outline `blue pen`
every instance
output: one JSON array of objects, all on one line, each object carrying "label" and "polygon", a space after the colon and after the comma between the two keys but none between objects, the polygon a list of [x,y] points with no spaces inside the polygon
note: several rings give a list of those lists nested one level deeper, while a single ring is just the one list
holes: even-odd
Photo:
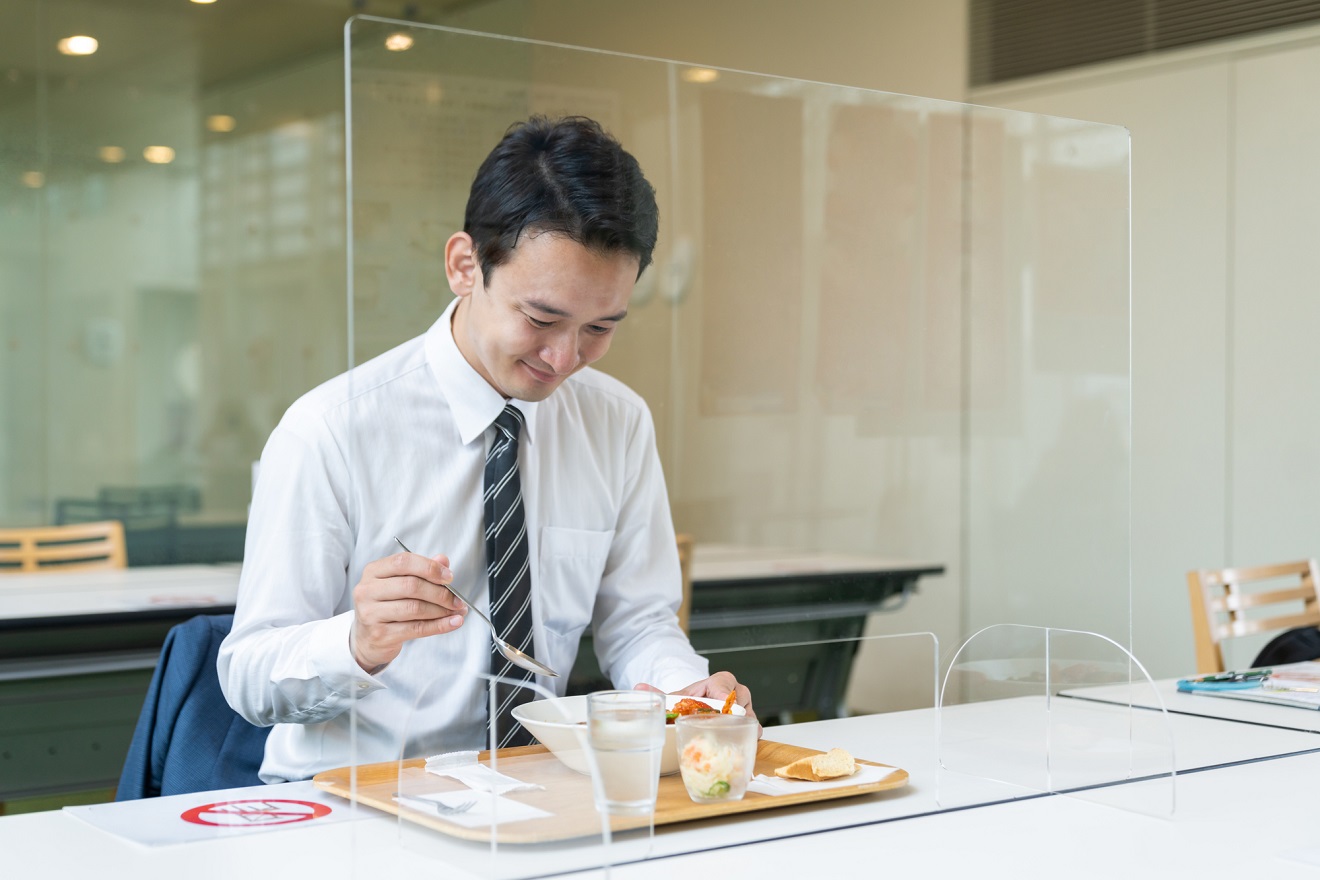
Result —
[{"label": "blue pen", "polygon": [[1196,683],[1215,683],[1248,682],[1258,681],[1271,675],[1273,669],[1254,669],[1256,670],[1234,671],[1211,674],[1191,678],[1187,680]]}]

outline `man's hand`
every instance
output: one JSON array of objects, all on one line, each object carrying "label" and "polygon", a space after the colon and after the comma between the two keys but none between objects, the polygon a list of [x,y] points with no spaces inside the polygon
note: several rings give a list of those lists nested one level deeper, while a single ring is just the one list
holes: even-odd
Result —
[{"label": "man's hand", "polygon": [[[731,691],[736,694],[735,700],[737,704],[743,707],[749,717],[756,718],[749,689],[745,686],[738,683],[734,675],[728,671],[722,671],[677,691],[672,695],[698,697],[720,700],[725,700]],[[637,685],[635,689],[662,692],[656,687],[643,683]],[[764,731],[758,720],[758,739]]]},{"label": "man's hand", "polygon": [[413,553],[400,553],[371,562],[364,568],[362,579],[354,588],[355,616],[349,642],[355,659],[364,672],[373,673],[396,658],[406,641],[453,631],[462,625],[467,606],[445,587],[453,580],[447,556],[441,555],[430,559]]}]

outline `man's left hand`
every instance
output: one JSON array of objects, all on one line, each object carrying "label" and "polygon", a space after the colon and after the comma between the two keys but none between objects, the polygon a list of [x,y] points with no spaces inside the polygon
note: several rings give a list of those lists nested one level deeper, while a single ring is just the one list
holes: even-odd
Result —
[{"label": "man's left hand", "polygon": [[[735,702],[746,710],[748,716],[756,719],[750,692],[746,686],[739,684],[731,672],[721,671],[677,691],[672,695],[698,697],[724,701],[730,692],[736,692]],[[648,684],[643,683],[637,685],[636,689],[662,692],[660,689]],[[758,720],[758,739],[764,731]]]}]

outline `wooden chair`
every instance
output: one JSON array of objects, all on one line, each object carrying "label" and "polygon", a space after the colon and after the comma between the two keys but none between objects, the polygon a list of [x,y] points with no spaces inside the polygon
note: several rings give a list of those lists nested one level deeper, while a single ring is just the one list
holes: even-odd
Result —
[{"label": "wooden chair", "polygon": [[[1189,571],[1187,577],[1192,615],[1198,673],[1225,672],[1222,643],[1225,639],[1305,626],[1320,626],[1320,605],[1317,601],[1317,583],[1320,579],[1320,570],[1315,559],[1289,563],[1251,568]],[[1267,617],[1250,616],[1246,613],[1266,606],[1301,601],[1302,611]],[[1284,587],[1253,592],[1245,591],[1244,586],[1288,578],[1293,582]]]},{"label": "wooden chair", "polygon": [[0,574],[126,568],[127,561],[124,531],[121,523],[113,520],[73,525],[0,529]]},{"label": "wooden chair", "polygon": [[678,614],[679,623],[684,633],[689,633],[689,624],[692,588],[691,575],[691,565],[694,541],[690,535],[680,534],[677,538],[677,542],[682,578],[682,599]]}]

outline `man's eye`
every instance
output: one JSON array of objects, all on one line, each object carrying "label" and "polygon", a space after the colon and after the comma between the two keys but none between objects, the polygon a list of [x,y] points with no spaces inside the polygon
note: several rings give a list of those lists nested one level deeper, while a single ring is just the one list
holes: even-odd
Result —
[{"label": "man's eye", "polygon": [[614,328],[610,326],[589,325],[588,330],[595,335],[604,335],[609,333]]},{"label": "man's eye", "polygon": [[552,326],[553,322],[542,321],[529,316],[526,318],[533,326],[539,329],[543,329]]}]

